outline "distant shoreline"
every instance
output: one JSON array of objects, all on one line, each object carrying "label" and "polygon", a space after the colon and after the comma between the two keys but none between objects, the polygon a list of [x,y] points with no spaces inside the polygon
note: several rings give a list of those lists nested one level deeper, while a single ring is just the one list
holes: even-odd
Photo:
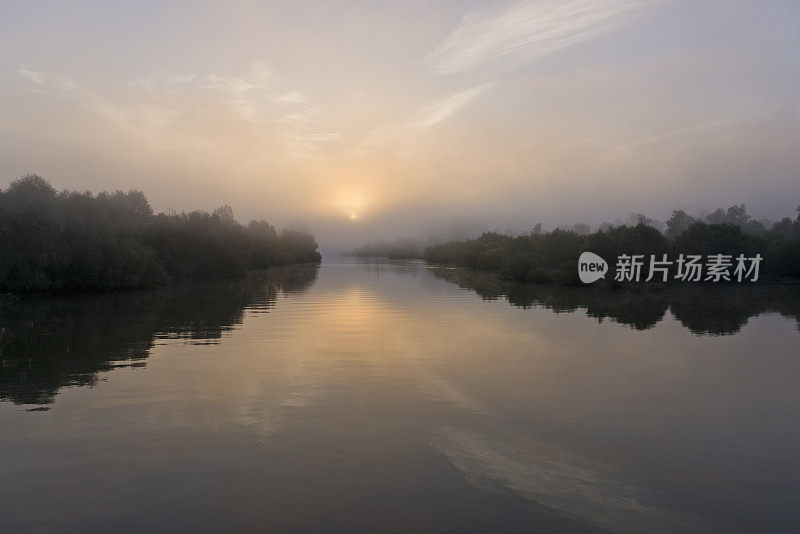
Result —
[{"label": "distant shoreline", "polygon": [[677,277],[690,278],[681,273],[679,260],[694,257],[696,262],[707,262],[710,258],[722,255],[724,263],[749,260],[748,273],[757,280],[800,280],[800,214],[796,220],[786,217],[769,227],[748,217],[744,204],[730,207],[727,212],[720,210],[699,221],[677,209],[667,224],[666,234],[650,225],[644,217],[635,225],[602,226],[590,234],[587,225],[575,225],[582,228],[569,230],[557,229],[544,233],[539,224],[528,234],[512,235],[495,232],[486,232],[474,239],[433,244],[423,247],[419,241],[408,239],[367,243],[353,252],[356,257],[386,257],[392,259],[423,259],[431,264],[460,266],[499,274],[502,279],[565,285],[579,285],[578,260],[582,253],[589,252],[604,258],[610,268],[605,280],[610,284],[617,258],[635,256],[663,261],[670,283]]}]

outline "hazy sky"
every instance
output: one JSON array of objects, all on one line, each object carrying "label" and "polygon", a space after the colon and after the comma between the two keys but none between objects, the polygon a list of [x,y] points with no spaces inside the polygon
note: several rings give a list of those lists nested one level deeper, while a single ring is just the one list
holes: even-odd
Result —
[{"label": "hazy sky", "polygon": [[143,189],[156,210],[210,209],[227,202],[241,220],[258,217],[280,224],[304,220],[328,250],[378,236],[410,235],[457,227],[525,228],[540,220],[546,225],[619,219],[636,210],[664,220],[675,206],[694,211],[745,202],[756,217],[788,216],[800,202],[800,2],[599,0],[523,2],[131,2],[3,2],[0,6],[0,163],[4,184],[27,172],[39,173],[60,189]]}]

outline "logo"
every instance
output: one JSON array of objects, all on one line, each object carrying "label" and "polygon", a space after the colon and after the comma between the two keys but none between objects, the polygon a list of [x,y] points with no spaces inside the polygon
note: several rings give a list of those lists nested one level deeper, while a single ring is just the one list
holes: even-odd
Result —
[{"label": "logo", "polygon": [[591,252],[584,252],[579,256],[578,267],[578,272],[581,282],[588,284],[592,283],[604,277],[608,270],[608,264],[603,258]]},{"label": "logo", "polygon": [[[730,254],[712,254],[705,257],[692,254],[679,254],[676,260],[669,260],[667,254],[662,254],[660,258],[653,254],[649,255],[649,263],[644,254],[621,254],[617,258],[614,282],[649,282],[653,281],[666,283],[671,280],[679,280],[683,282],[735,282],[740,283],[744,281],[756,282],[759,277],[759,268],[763,258],[758,254],[752,257],[741,254],[737,256]],[[606,276],[609,268],[605,260],[592,252],[583,252],[578,259],[578,272],[581,283],[590,284]]]}]

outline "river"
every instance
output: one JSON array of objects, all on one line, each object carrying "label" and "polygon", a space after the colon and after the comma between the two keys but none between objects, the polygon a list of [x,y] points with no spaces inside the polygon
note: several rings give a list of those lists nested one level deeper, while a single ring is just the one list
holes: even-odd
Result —
[{"label": "river", "polygon": [[637,291],[510,284],[486,274],[414,263],[338,261],[317,266],[288,267],[237,279],[187,284],[151,291],[27,299],[0,310],[0,532],[416,531],[673,532],[790,531],[800,525],[800,293],[796,286],[690,287]]}]

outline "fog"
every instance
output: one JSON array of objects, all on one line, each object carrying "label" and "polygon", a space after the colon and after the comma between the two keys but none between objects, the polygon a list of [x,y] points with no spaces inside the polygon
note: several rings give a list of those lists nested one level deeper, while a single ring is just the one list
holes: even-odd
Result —
[{"label": "fog", "polygon": [[422,239],[466,237],[489,229],[523,231],[540,222],[544,227],[623,220],[633,211],[665,221],[674,208],[693,213],[744,203],[753,217],[774,219],[793,214],[798,204],[800,113],[800,6],[795,2],[688,2],[617,0],[559,2],[550,0],[526,2],[373,3],[209,4],[186,2],[120,5],[4,2],[0,10],[0,163],[4,185],[29,171],[43,176],[59,190],[143,190],[156,211],[206,209],[231,204],[238,220],[265,219],[278,226],[307,225],[327,255],[369,240],[413,235]]}]

